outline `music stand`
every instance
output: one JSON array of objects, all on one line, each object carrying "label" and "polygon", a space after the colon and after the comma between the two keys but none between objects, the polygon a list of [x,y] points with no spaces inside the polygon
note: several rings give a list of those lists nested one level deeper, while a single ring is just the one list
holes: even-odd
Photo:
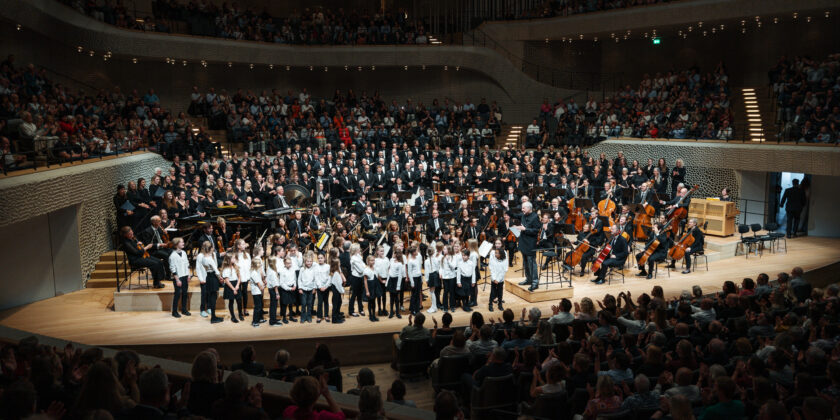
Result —
[{"label": "music stand", "polygon": [[565,197],[565,189],[561,188],[550,188],[549,191],[549,199],[552,199],[556,197]]},{"label": "music stand", "polygon": [[622,191],[621,196],[622,194],[622,203],[628,203],[633,201],[633,199],[636,190],[631,188],[625,188],[620,191]]},{"label": "music stand", "polygon": [[401,191],[396,193],[400,201],[405,201],[411,198],[412,194],[410,191]]},{"label": "music stand", "polygon": [[594,207],[594,204],[592,200],[587,198],[579,198],[575,199],[575,207],[583,209],[583,212],[586,213]]}]

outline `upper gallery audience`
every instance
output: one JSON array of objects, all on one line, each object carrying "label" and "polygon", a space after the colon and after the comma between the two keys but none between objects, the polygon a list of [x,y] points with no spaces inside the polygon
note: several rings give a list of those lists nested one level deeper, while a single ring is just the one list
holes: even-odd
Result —
[{"label": "upper gallery audience", "polygon": [[778,106],[777,120],[781,126],[779,135],[783,140],[813,143],[837,143],[840,135],[840,53],[830,55],[821,59],[816,59],[805,56],[781,57],[776,65],[768,72],[771,86],[775,95]]}]

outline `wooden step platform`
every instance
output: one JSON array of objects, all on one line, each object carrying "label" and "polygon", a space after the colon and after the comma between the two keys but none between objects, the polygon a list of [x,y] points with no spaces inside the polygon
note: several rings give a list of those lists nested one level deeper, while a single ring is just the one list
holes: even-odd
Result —
[{"label": "wooden step platform", "polygon": [[564,287],[557,283],[553,283],[549,284],[543,283],[535,291],[528,291],[529,286],[522,286],[518,284],[525,278],[521,278],[509,278],[505,280],[505,290],[530,303],[550,301],[558,301],[564,298],[572,299],[574,295],[574,287],[568,287],[568,283],[564,282]]}]

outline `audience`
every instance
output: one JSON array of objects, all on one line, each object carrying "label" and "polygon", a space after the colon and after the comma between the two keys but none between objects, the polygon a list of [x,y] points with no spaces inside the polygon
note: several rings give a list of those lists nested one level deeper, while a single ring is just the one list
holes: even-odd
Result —
[{"label": "audience", "polygon": [[652,76],[645,74],[637,87],[626,86],[599,103],[592,97],[581,107],[571,98],[567,102],[561,99],[551,104],[545,99],[540,109],[540,116],[527,127],[526,146],[567,144],[576,145],[589,145],[610,137],[697,139],[712,139],[729,140],[734,138],[732,113],[730,107],[728,79],[725,68],[721,62],[712,72],[703,74],[696,66],[687,70],[658,73]]},{"label": "audience", "polygon": [[822,58],[813,58],[805,56],[788,57],[784,56],[779,59],[777,64],[768,71],[771,86],[778,105],[777,118],[780,130],[779,135],[782,140],[813,143],[837,143],[840,136],[840,54],[835,53]]}]

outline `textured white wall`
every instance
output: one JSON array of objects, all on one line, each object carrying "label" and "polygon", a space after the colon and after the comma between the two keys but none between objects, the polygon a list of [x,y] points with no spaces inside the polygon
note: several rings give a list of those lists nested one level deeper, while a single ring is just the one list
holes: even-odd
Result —
[{"label": "textured white wall", "polygon": [[80,288],[93,270],[101,254],[112,247],[111,236],[115,229],[115,212],[112,199],[118,184],[144,177],[148,179],[156,167],[166,167],[171,164],[155,153],[143,153],[134,155],[13,177],[0,180],[0,228],[12,225],[74,205],[78,206],[78,217],[81,271],[82,275],[78,283]]}]

